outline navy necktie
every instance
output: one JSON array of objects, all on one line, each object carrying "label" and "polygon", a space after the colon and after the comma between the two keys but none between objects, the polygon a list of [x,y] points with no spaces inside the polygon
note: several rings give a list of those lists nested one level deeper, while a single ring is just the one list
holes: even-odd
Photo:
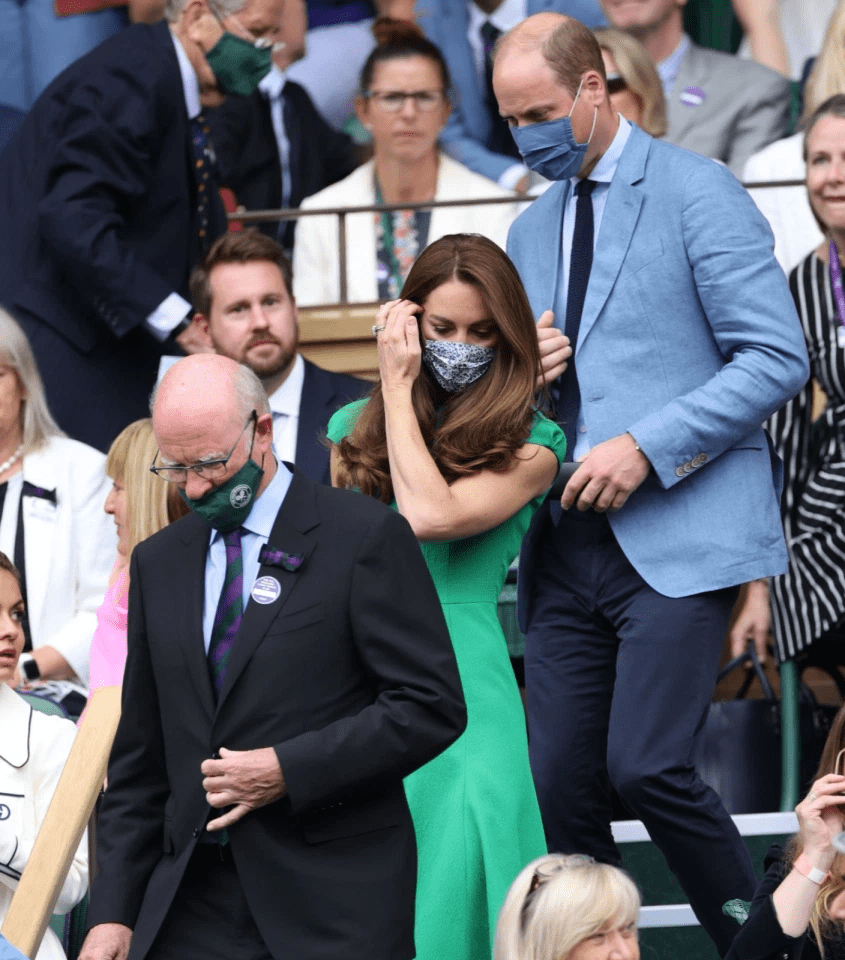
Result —
[{"label": "navy necktie", "polygon": [[567,442],[566,461],[573,460],[576,438],[578,412],[580,408],[580,392],[575,362],[575,355],[581,319],[593,258],[594,230],[593,208],[591,194],[596,182],[583,179],[576,186],[576,216],[569,265],[569,278],[566,309],[565,334],[569,339],[573,352],[566,370],[559,381],[559,391],[557,407],[558,420],[565,434]]}]

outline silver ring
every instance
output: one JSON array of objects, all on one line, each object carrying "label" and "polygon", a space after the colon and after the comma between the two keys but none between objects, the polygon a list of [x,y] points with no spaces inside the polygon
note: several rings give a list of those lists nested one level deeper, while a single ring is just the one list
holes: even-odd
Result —
[{"label": "silver ring", "polygon": [[379,332],[383,332],[386,328],[385,325],[374,324],[371,329],[371,332],[374,337],[377,337]]},{"label": "silver ring", "polygon": [[811,791],[808,796],[808,799],[812,802],[817,800],[818,799],[816,794],[815,793]]}]

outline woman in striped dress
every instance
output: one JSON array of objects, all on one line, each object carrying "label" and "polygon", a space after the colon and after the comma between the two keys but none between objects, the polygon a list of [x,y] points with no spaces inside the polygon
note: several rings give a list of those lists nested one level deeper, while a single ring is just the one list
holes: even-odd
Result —
[{"label": "woman in striped dress", "polygon": [[[811,364],[811,380],[795,398],[772,417],[767,426],[784,464],[783,520],[791,560],[787,575],[748,585],[745,605],[738,617],[731,638],[736,653],[753,637],[760,647],[768,632],[769,605],[771,601],[771,624],[779,660],[791,659],[814,643],[834,637],[845,628],[845,298],[840,260],[845,261],[845,95],[838,94],[825,101],[806,121],[804,144],[807,189],[812,210],[826,234],[824,242],[793,269],[788,279],[804,331]],[[828,400],[819,420],[812,422],[812,382],[817,380]]]}]

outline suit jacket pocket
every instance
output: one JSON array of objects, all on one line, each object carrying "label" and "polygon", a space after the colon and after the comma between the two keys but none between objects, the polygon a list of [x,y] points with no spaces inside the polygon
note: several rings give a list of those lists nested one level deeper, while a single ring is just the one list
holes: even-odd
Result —
[{"label": "suit jacket pocket", "polygon": [[308,843],[312,844],[359,835],[389,827],[398,826],[402,821],[402,809],[397,804],[380,802],[348,804],[342,800],[321,808],[317,808],[300,818],[300,824],[304,838]]},{"label": "suit jacket pocket", "polygon": [[663,244],[661,239],[652,237],[647,241],[635,247],[631,247],[626,256],[620,272],[619,279],[622,280],[631,276],[663,256],[664,252]]},{"label": "suit jacket pocket", "polygon": [[319,602],[307,607],[292,611],[283,610],[279,616],[274,620],[266,633],[265,637],[281,636],[318,622],[324,619],[325,613],[323,604]]}]

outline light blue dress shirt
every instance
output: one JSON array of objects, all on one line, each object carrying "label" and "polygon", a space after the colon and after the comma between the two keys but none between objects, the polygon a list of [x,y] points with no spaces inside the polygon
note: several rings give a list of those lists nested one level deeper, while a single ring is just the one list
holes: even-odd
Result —
[{"label": "light blue dress shirt", "polygon": [[[612,142],[587,178],[596,183],[591,195],[594,219],[594,240],[593,247],[595,251],[600,232],[604,210],[611,181],[615,173],[620,158],[631,131],[631,124],[620,114],[618,129]],[[570,178],[571,188],[564,213],[562,237],[562,289],[568,292],[570,259],[574,233],[577,200],[575,190],[580,178]],[[577,460],[590,449],[589,439],[580,408],[577,423],[577,439],[572,459]],[[555,316],[555,326],[564,331],[566,316]]]},{"label": "light blue dress shirt", "polygon": [[[292,474],[283,462],[278,462],[275,476],[255,502],[242,527],[243,581],[243,609],[245,610],[260,567],[259,558],[261,547],[268,542],[275,520],[290,486]],[[206,654],[209,648],[214,619],[224,582],[226,563],[224,536],[218,531],[212,529],[206,558],[203,621],[203,635]]]},{"label": "light blue dress shirt", "polygon": [[690,37],[684,33],[681,40],[673,52],[664,60],[657,64],[656,68],[661,80],[665,98],[670,99],[684,58],[689,50],[691,42]]}]

